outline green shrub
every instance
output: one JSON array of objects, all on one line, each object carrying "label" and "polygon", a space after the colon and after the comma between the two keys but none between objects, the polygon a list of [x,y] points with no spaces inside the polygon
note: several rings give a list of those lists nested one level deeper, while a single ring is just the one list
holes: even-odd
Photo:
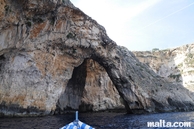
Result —
[{"label": "green shrub", "polygon": [[52,18],[51,16],[50,23],[52,25],[54,25],[56,20],[57,19],[53,16]]},{"label": "green shrub", "polygon": [[72,39],[76,40],[76,34],[70,32],[66,37],[68,38],[66,39]]},{"label": "green shrub", "polygon": [[159,51],[159,48],[153,48],[152,50],[153,52],[158,51]]},{"label": "green shrub", "polygon": [[31,21],[27,21],[26,24],[28,27],[31,27],[32,23]]},{"label": "green shrub", "polygon": [[38,17],[33,17],[32,21],[38,23],[42,23],[44,20],[42,18]]}]

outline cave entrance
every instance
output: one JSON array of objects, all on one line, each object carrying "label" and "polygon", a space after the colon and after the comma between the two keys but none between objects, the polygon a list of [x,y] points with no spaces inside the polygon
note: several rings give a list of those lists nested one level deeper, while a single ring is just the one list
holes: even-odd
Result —
[{"label": "cave entrance", "polygon": [[57,104],[57,111],[61,111],[59,113],[68,112],[72,110],[78,110],[82,112],[91,111],[98,111],[107,110],[116,111],[120,110],[125,111],[125,107],[123,103],[123,101],[118,92],[116,88],[109,77],[104,68],[95,61],[91,59],[87,59],[79,66],[74,68],[73,72],[72,77],[69,81],[64,92],[60,97]]}]

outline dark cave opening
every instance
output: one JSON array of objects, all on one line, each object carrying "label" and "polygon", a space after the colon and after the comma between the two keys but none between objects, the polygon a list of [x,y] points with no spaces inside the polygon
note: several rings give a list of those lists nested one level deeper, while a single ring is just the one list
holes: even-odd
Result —
[{"label": "dark cave opening", "polygon": [[72,78],[69,80],[64,92],[60,97],[57,104],[57,112],[61,113],[65,112],[69,110],[78,110],[79,108],[80,102],[81,104],[81,99],[83,95],[83,91],[85,86],[86,76],[86,60],[79,66],[74,68],[72,75]]},{"label": "dark cave opening", "polygon": [[[103,103],[106,105],[106,101],[111,99],[108,98],[111,96],[102,96],[107,93],[101,94],[99,94],[99,91],[101,87],[106,85],[98,85],[102,83],[99,82],[99,80],[94,84],[90,82],[85,82],[90,79],[95,79],[99,77],[99,73],[100,73],[102,69],[105,73],[101,73],[101,76],[107,76],[107,77],[103,79],[109,78],[109,82],[111,86],[108,90],[109,90],[110,93],[117,92],[117,96],[119,96],[119,99],[115,101],[120,101],[121,105],[119,108],[119,106],[113,109],[108,109],[108,111],[114,111],[118,112],[123,111],[121,112],[126,112],[126,109],[124,105],[125,105],[123,100],[119,94],[116,88],[113,84],[111,80],[106,72],[106,71],[99,63],[100,69],[98,72],[98,68],[96,68],[95,69],[95,64],[86,64],[91,60],[93,59],[87,59],[79,66],[74,68],[71,79],[69,80],[64,92],[60,97],[58,101],[56,106],[57,106],[55,113],[56,114],[60,114],[67,113],[73,111],[78,110],[81,112],[89,112],[94,111],[94,103]],[[94,90],[89,92],[93,92],[93,95],[87,95],[87,98],[90,98],[95,96],[96,95],[96,100],[100,95],[101,100],[99,99],[95,102],[94,101],[95,99],[93,99],[93,102],[88,102],[82,101],[82,98],[86,96],[83,95],[87,92],[85,88],[86,88],[86,85],[91,88],[94,88]],[[92,62],[95,62],[97,65],[98,63],[97,62],[93,60]],[[87,71],[92,71],[92,76],[90,72]],[[107,92],[107,89],[104,91],[102,92]],[[115,97],[113,93],[112,98]],[[108,104],[111,102],[109,101],[107,104]],[[94,67],[94,68],[91,69],[91,67]],[[98,111],[102,111],[104,110],[100,110]],[[116,102],[117,104],[119,103],[117,102]]]},{"label": "dark cave opening", "polygon": [[1,72],[5,59],[6,59],[4,55],[0,55],[0,70]]}]

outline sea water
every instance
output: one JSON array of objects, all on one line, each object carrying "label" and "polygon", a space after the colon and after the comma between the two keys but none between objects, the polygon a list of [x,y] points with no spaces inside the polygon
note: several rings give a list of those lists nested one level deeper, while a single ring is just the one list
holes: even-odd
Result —
[{"label": "sea water", "polygon": [[[194,129],[194,112],[186,112],[166,113],[151,114],[135,115],[123,113],[115,113],[101,112],[99,113],[79,113],[79,120],[97,129],[147,129],[148,127],[147,122],[158,122],[161,120],[168,122],[191,122],[191,128],[187,128],[190,129]],[[40,117],[34,117],[14,118],[0,118],[0,129],[58,129],[75,120],[75,114],[71,113],[67,114],[61,115],[48,116]],[[168,129],[168,127],[152,127],[155,129]]]}]

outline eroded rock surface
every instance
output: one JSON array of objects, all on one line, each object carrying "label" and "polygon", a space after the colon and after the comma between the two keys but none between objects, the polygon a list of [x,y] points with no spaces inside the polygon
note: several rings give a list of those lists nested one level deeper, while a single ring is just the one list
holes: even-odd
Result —
[{"label": "eroded rock surface", "polygon": [[[89,80],[86,76],[94,75],[90,71],[86,69],[88,59],[91,59],[99,63],[106,71],[112,82],[115,86],[120,96],[123,100],[127,111],[133,113],[155,112],[176,111],[186,111],[194,109],[193,93],[184,88],[180,85],[176,85],[168,82],[154,72],[147,66],[137,60],[133,53],[123,47],[117,46],[115,42],[108,37],[104,28],[77,8],[72,5],[70,1],[66,0],[33,0],[29,1],[23,0],[0,0],[1,4],[4,8],[0,8],[0,114],[13,116],[38,115],[52,114],[59,106],[62,110],[67,108],[65,107],[76,108],[81,104],[88,102],[93,105],[92,110],[107,109],[116,105],[120,105],[120,102],[110,102],[115,99],[120,97],[112,95],[105,96],[104,92],[106,88],[107,84],[99,84],[103,89],[102,93],[99,93],[101,88],[97,88],[95,94],[104,95],[104,100],[99,100],[97,95],[96,98],[90,97],[89,92],[86,95],[84,88],[90,90],[90,85],[92,88],[91,93],[95,91],[96,86],[89,83],[97,80]],[[106,94],[112,94],[115,88],[107,88],[110,91]],[[103,107],[99,106],[95,102],[103,103]],[[106,105],[105,101],[109,104],[113,104],[113,106]]]},{"label": "eroded rock surface", "polygon": [[189,90],[193,92],[194,92],[194,80],[193,82],[194,74],[194,44],[190,44],[179,47],[170,49],[162,50],[149,51],[133,52],[138,59],[142,62],[146,64],[153,69],[156,73],[170,82],[174,83],[175,84],[180,84],[182,85]]},{"label": "eroded rock surface", "polygon": [[125,108],[122,102],[122,99],[119,94],[116,88],[109,77],[104,68],[101,66],[95,61],[91,59],[87,59],[83,64],[78,67],[74,69],[72,77],[69,81],[66,88],[64,93],[60,96],[57,106],[58,106],[59,113],[60,112],[68,111],[68,109],[78,109],[85,112],[88,111],[94,111],[115,110],[125,110]]},{"label": "eroded rock surface", "polygon": [[83,109],[83,111],[88,111],[92,110],[92,111],[111,110],[117,110],[124,109],[124,106],[122,102],[123,101],[118,92],[116,88],[109,77],[104,68],[101,66],[95,61],[91,59],[89,60],[87,60],[87,74],[85,88],[83,94],[82,102],[80,106],[81,109]]}]

